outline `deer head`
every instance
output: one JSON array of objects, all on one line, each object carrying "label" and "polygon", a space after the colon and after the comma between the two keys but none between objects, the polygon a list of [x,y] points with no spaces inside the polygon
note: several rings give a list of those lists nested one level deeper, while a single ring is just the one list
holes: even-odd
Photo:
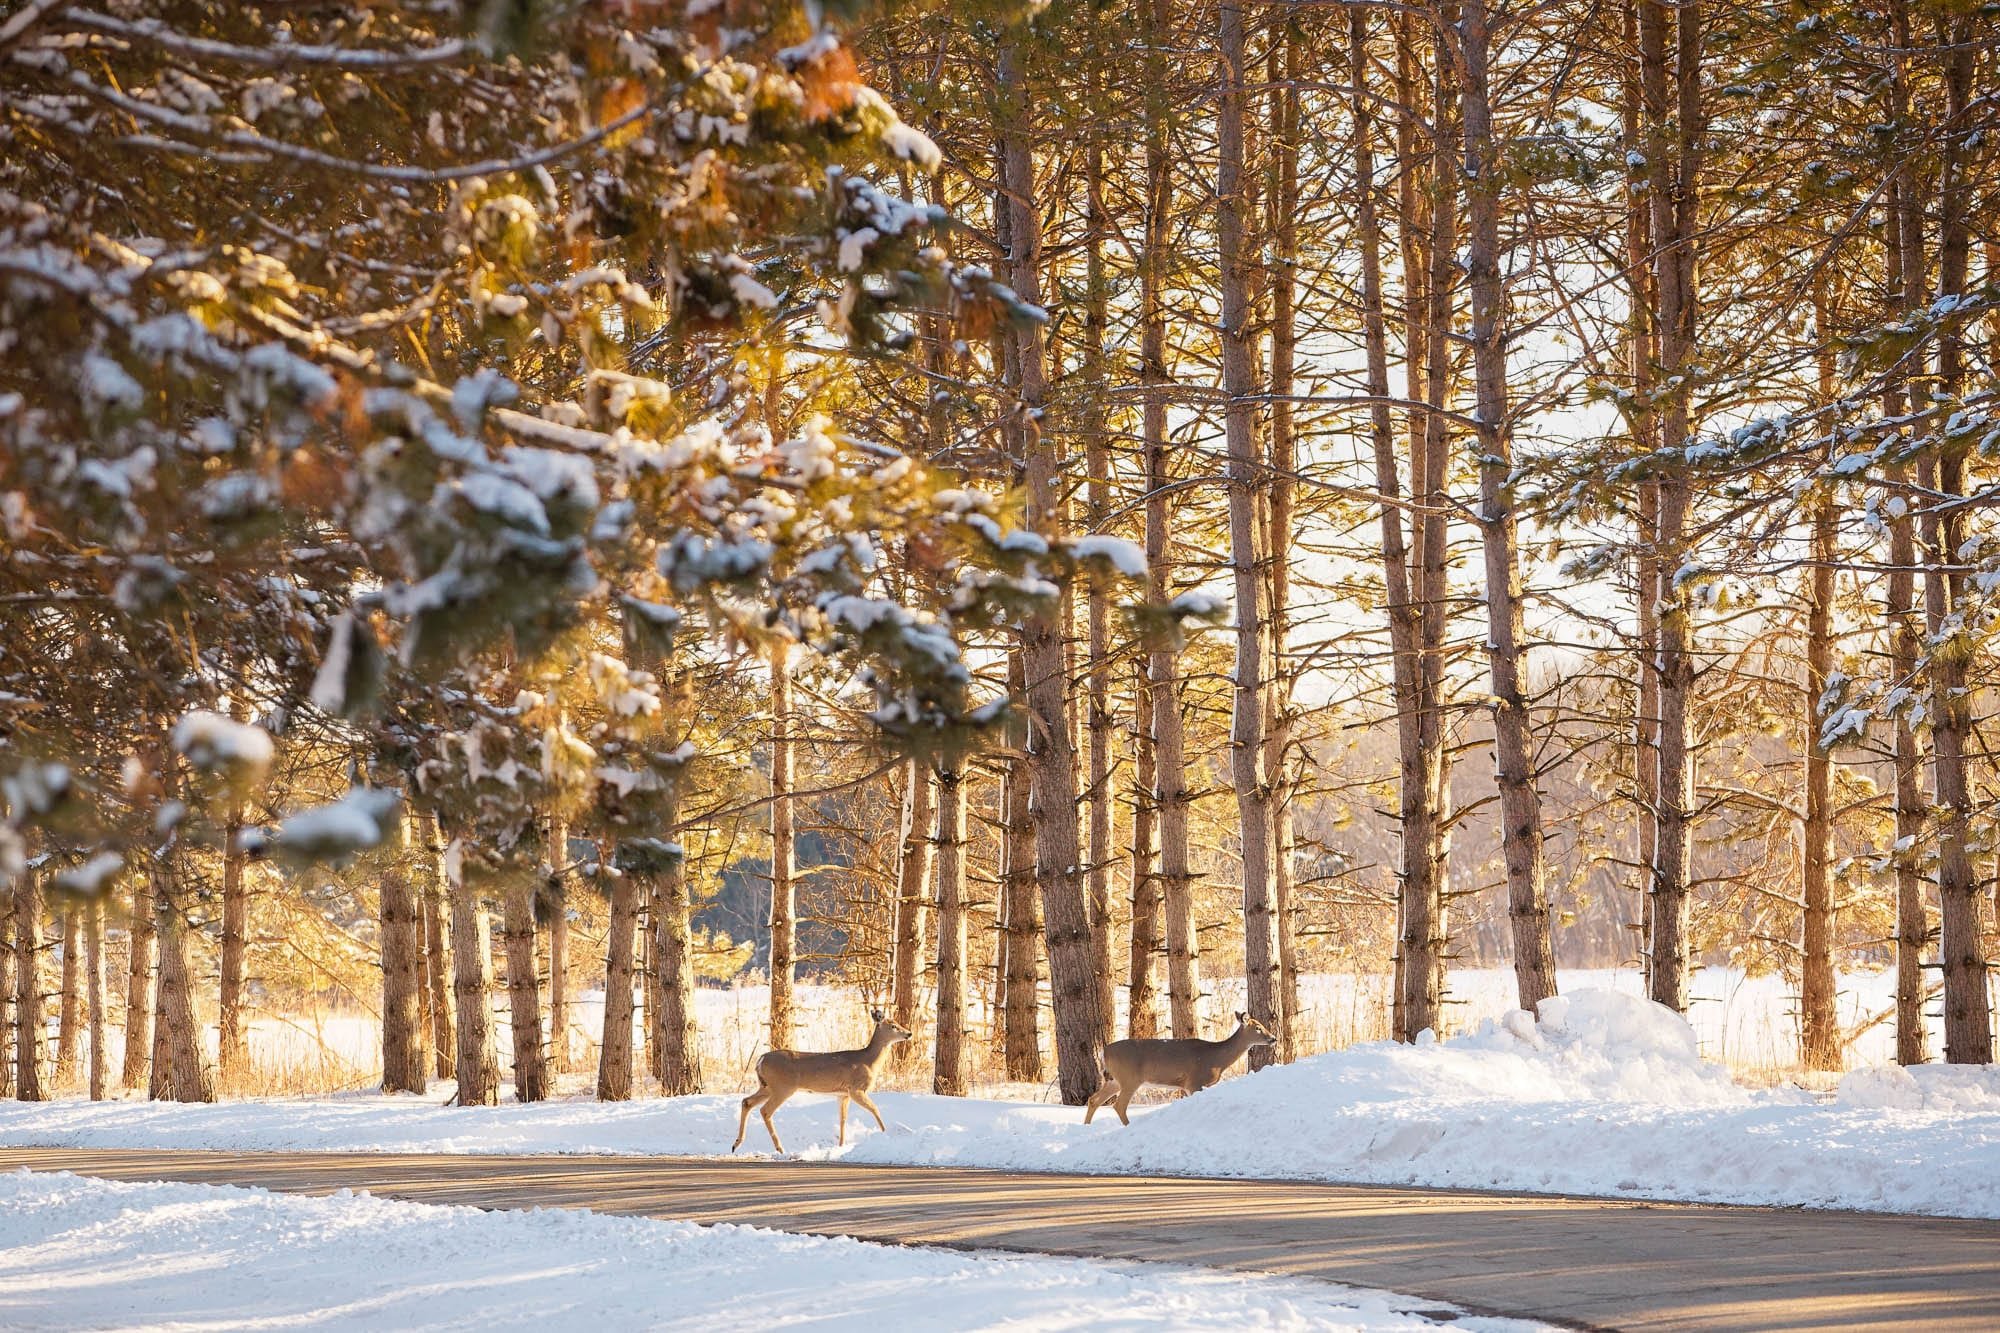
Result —
[{"label": "deer head", "polygon": [[880,1009],[873,1009],[870,1014],[876,1025],[870,1043],[877,1046],[890,1046],[911,1040],[913,1034],[896,1023],[886,1018]]},{"label": "deer head", "polygon": [[1263,1023],[1244,1012],[1239,1011],[1235,1014],[1240,1030],[1252,1034],[1248,1044],[1252,1047],[1268,1047],[1278,1045],[1278,1040]]}]

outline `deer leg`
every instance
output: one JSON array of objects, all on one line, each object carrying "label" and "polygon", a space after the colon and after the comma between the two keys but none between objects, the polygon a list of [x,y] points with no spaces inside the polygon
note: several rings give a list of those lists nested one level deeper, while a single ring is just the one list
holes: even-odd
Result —
[{"label": "deer leg", "polygon": [[789,1096],[789,1092],[781,1094],[774,1092],[766,1098],[760,1113],[776,1151],[781,1154],[785,1151],[775,1129],[773,1114]]},{"label": "deer leg", "polygon": [[838,1136],[837,1141],[840,1146],[844,1146],[845,1130],[849,1101],[848,1095],[839,1095],[838,1100]]},{"label": "deer leg", "polygon": [[1084,1124],[1090,1124],[1095,1112],[1119,1094],[1119,1083],[1107,1074],[1101,1083],[1098,1090],[1088,1101]]},{"label": "deer leg", "polygon": [[1113,1107],[1123,1125],[1129,1126],[1129,1118],[1127,1114],[1127,1109],[1133,1096],[1138,1089],[1136,1085],[1133,1089],[1120,1088],[1116,1093]]},{"label": "deer leg", "polygon": [[742,1099],[738,1133],[731,1147],[732,1153],[739,1148],[745,1135],[748,1117],[752,1109],[763,1102],[768,1094],[767,1088],[760,1082],[759,1089]]},{"label": "deer leg", "polygon": [[878,1109],[865,1092],[855,1092],[852,1098],[872,1114],[878,1124],[878,1128],[886,1134],[886,1126]]}]

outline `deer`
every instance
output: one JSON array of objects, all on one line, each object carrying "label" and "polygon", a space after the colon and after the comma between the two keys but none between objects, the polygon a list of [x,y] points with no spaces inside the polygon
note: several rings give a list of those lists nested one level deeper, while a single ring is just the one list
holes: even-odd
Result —
[{"label": "deer", "polygon": [[757,1089],[742,1099],[738,1133],[731,1149],[732,1154],[743,1142],[751,1109],[758,1108],[777,1153],[785,1151],[775,1129],[773,1113],[797,1091],[835,1094],[839,1100],[839,1143],[844,1146],[848,1104],[852,1099],[873,1115],[879,1128],[886,1133],[886,1126],[877,1107],[868,1096],[892,1047],[911,1039],[912,1034],[874,1009],[870,1014],[876,1024],[868,1044],[860,1049],[818,1053],[773,1049],[756,1061]]},{"label": "deer", "polygon": [[1171,1039],[1129,1039],[1109,1043],[1102,1051],[1103,1082],[1089,1100],[1084,1123],[1089,1124],[1098,1108],[1111,1103],[1122,1124],[1129,1126],[1128,1106],[1134,1094],[1147,1084],[1175,1087],[1187,1095],[1214,1085],[1225,1071],[1254,1047],[1276,1046],[1276,1039],[1262,1023],[1242,1012],[1236,1012],[1237,1028],[1219,1042],[1195,1038]]}]

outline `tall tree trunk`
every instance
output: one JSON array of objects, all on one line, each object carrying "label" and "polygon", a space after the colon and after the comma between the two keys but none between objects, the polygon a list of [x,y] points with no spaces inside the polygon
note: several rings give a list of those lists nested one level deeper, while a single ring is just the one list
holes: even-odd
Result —
[{"label": "tall tree trunk", "polygon": [[[1003,1054],[1006,1077],[1011,1081],[1040,1082],[1043,1076],[1038,1019],[1038,939],[1041,929],[1035,892],[1034,841],[1030,807],[1031,778],[1026,753],[1026,725],[1018,722],[1009,725],[1009,757],[1003,791],[1003,984],[1002,1007]],[[1009,656],[1010,695],[1018,698],[1024,689],[1020,652]]]},{"label": "tall tree trunk", "polygon": [[[1391,654],[1391,687],[1398,738],[1400,849],[1398,902],[1403,904],[1426,875],[1431,858],[1423,840],[1425,792],[1418,696],[1419,662],[1419,612],[1412,599],[1409,546],[1406,542],[1401,483],[1389,395],[1386,315],[1381,269],[1381,233],[1375,185],[1373,102],[1365,87],[1369,63],[1366,9],[1355,7],[1347,15],[1357,219],[1356,238],[1360,256],[1362,319],[1376,490],[1380,496],[1380,543]],[[1393,979],[1392,1031],[1399,1039],[1408,1037],[1401,966]],[[1401,915],[1398,911],[1397,960],[1401,961]]]},{"label": "tall tree trunk", "polygon": [[938,1095],[965,1096],[969,1089],[966,975],[966,881],[964,857],[966,822],[962,767],[953,759],[937,768],[937,832],[938,914],[937,1017],[933,1091]]},{"label": "tall tree trunk", "polygon": [[[84,910],[84,967],[90,1050],[88,1081],[89,1098],[93,1101],[103,1101],[108,1095],[109,1062],[106,1041],[106,1018],[103,947],[103,897],[94,894]],[[4,980],[0,980],[0,989],[4,989]]]},{"label": "tall tree trunk", "polygon": [[[1086,890],[1092,918],[1100,1047],[1114,1039],[1115,1010],[1110,867],[1112,859],[1112,753],[1110,599],[1105,580],[1091,579],[1087,593],[1088,697],[1086,714],[1088,783],[1088,863]],[[1105,345],[1110,290],[1102,251],[1111,227],[1104,202],[1104,168],[1102,146],[1094,135],[1086,150],[1086,262],[1083,367],[1085,401],[1082,428],[1085,441],[1089,530],[1100,535],[1110,528],[1111,439],[1105,395],[1109,387]]]},{"label": "tall tree trunk", "polygon": [[[691,924],[691,910],[684,855],[674,856],[656,881],[654,893],[658,947],[655,964],[659,980],[661,1038],[659,1072],[663,1096],[693,1095],[701,1090],[702,1068],[695,1000],[696,972]],[[662,821],[669,830],[677,826],[676,816]]]},{"label": "tall tree trunk", "polygon": [[425,975],[430,995],[431,1041],[436,1077],[455,1078],[457,1043],[451,993],[453,973],[449,955],[450,927],[448,921],[447,890],[440,873],[441,850],[434,820],[426,818],[419,823],[422,846],[419,862],[418,906],[422,916],[425,951]]},{"label": "tall tree trunk", "polygon": [[[1146,211],[1140,267],[1141,373],[1146,387],[1142,415],[1146,477],[1145,532],[1149,601],[1163,605],[1173,598],[1172,459],[1168,417],[1167,317],[1164,291],[1171,254],[1170,222],[1172,187],[1166,46],[1172,35],[1168,0],[1151,0],[1144,12],[1147,54]],[[1157,818],[1159,891],[1165,920],[1170,1022],[1174,1038],[1201,1038],[1199,961],[1188,838],[1189,803],[1177,651],[1164,637],[1151,648],[1146,663],[1154,770],[1150,799]]]},{"label": "tall tree trunk", "polygon": [[[1834,822],[1832,753],[1822,740],[1820,703],[1833,673],[1836,536],[1837,512],[1832,494],[1814,496],[1810,507],[1812,565],[1806,577],[1807,622],[1805,687],[1803,691],[1805,812],[1802,828],[1802,906],[1801,1059],[1806,1069],[1835,1070],[1841,1068],[1843,1047],[1837,1013],[1834,955],[1835,911],[1832,865]],[[1819,342],[1819,402],[1831,408],[1837,397],[1830,313],[1823,283],[1815,293],[1815,332]]]},{"label": "tall tree trunk", "polygon": [[416,894],[400,869],[392,869],[384,875],[379,886],[380,942],[382,981],[382,1088],[385,1093],[423,1093],[426,1089],[427,1052],[420,1022],[418,995],[423,985],[421,924]]},{"label": "tall tree trunk", "polygon": [[1270,684],[1266,700],[1266,771],[1272,784],[1273,883],[1279,966],[1279,1059],[1288,1063],[1298,1056],[1300,984],[1294,897],[1294,798],[1299,783],[1292,771],[1292,695],[1294,675],[1289,656],[1291,604],[1290,573],[1295,516],[1297,468],[1294,405],[1297,336],[1295,321],[1301,124],[1299,88],[1305,75],[1301,45],[1296,30],[1287,24],[1272,41],[1268,57],[1272,130],[1267,203],[1273,262],[1269,273],[1271,341],[1270,386],[1271,399],[1270,479],[1267,487],[1270,603]]},{"label": "tall tree trunk", "polygon": [[[246,879],[247,856],[238,845],[243,820],[241,804],[232,801],[225,820],[222,866],[222,928],[219,960],[218,1077],[223,1087],[234,1087],[247,1073],[248,1060],[245,1004],[246,965],[249,901]],[[244,710],[232,707],[232,716]]]},{"label": "tall tree trunk", "polygon": [[570,1072],[571,1064],[569,1029],[568,963],[569,943],[568,902],[569,888],[568,825],[561,815],[550,815],[547,850],[548,871],[545,886],[548,904],[549,1022],[549,1065],[551,1075]]},{"label": "tall tree trunk", "polygon": [[15,993],[15,1096],[23,1102],[41,1102],[51,1095],[44,1081],[43,1061],[45,1036],[42,984],[43,941],[41,923],[43,896],[39,872],[33,870],[16,878],[14,891]]},{"label": "tall tree trunk", "polygon": [[788,647],[782,645],[773,652],[771,663],[771,831],[769,979],[769,1045],[774,1049],[789,1049],[794,1045],[795,910],[793,806],[794,766],[790,732],[792,705]]},{"label": "tall tree trunk", "polygon": [[[892,1015],[897,1024],[916,1035],[921,1027],[920,987],[923,973],[926,930],[925,913],[928,904],[933,856],[932,827],[935,808],[935,796],[929,764],[913,758],[905,763],[897,899],[895,904],[892,967]],[[917,1062],[920,1042],[915,1039],[899,1047],[891,1059],[906,1070]]]},{"label": "tall tree trunk", "polygon": [[52,1088],[57,1094],[67,1088],[75,1078],[81,1034],[80,910],[75,903],[65,905],[60,917],[62,924],[62,957],[58,1009],[58,1030]]},{"label": "tall tree trunk", "polygon": [[1821,738],[1820,702],[1833,670],[1833,603],[1835,592],[1835,512],[1830,498],[1820,497],[1812,512],[1813,566],[1808,575],[1808,614],[1805,685],[1802,702],[1805,725],[1805,815],[1803,826],[1801,1045],[1802,1064],[1809,1069],[1838,1070],[1842,1063],[1842,1043],[1837,1011],[1834,957],[1834,898],[1832,878],[1833,822],[1832,756]]},{"label": "tall tree trunk", "polygon": [[[1925,823],[1923,755],[1907,709],[1897,711],[1894,718],[1896,933],[1896,1059],[1905,1066],[1929,1061],[1929,1036],[1924,1014],[1923,958],[1930,939],[1919,850]],[[1890,568],[1884,611],[1890,626],[1891,676],[1896,687],[1914,689],[1922,646],[1915,600],[1916,547],[1913,515],[1917,501],[1908,488],[1908,464],[1899,462],[1890,468]],[[1894,312],[1907,312],[1924,291],[1921,221],[1915,197],[1916,182],[1907,170],[1890,180],[1884,230],[1889,269],[1887,284]],[[1896,375],[1885,386],[1884,405],[1887,416],[1900,419],[1909,406],[1906,380]],[[1901,124],[1908,110],[1901,59],[1897,61],[1894,120]],[[1906,8],[1898,4],[1893,11],[1897,22],[1896,45],[1905,51],[1910,47]]]},{"label": "tall tree trunk", "polygon": [[1157,873],[1157,833],[1153,794],[1156,777],[1151,731],[1151,703],[1144,662],[1133,664],[1133,704],[1130,735],[1134,761],[1132,836],[1130,863],[1131,905],[1128,976],[1128,1038],[1147,1039],[1159,1036],[1159,996],[1153,959],[1160,950],[1162,925],[1160,883]]},{"label": "tall tree trunk", "polygon": [[[476,885],[457,862],[459,858],[448,850],[446,860],[450,899],[450,928],[457,1038],[454,1064],[457,1077],[457,1091],[452,1104],[460,1106],[497,1105],[499,1073],[490,994],[492,986],[491,942],[488,912]],[[629,1014],[625,1027],[629,1055]],[[607,1016],[612,1005],[607,997]]]},{"label": "tall tree trunk", "polygon": [[[1973,724],[1966,666],[1971,646],[1954,640],[1970,628],[1954,628],[1964,615],[1966,579],[1956,568],[1964,538],[1964,506],[1952,503],[1966,492],[1964,476],[1968,440],[1947,438],[1936,450],[1935,471],[1937,497],[1925,518],[1931,557],[1926,569],[1926,602],[1931,640],[1933,789],[1941,816],[1938,830],[1939,948],[1943,974],[1945,1059],[1950,1063],[1989,1064],[1993,1057],[1992,1028],[1978,879],[1970,848],[1972,806],[1967,755]],[[1976,57],[1972,16],[1953,13],[1939,28],[1945,48],[1946,133],[1940,184],[1939,300],[1961,297],[1967,290],[1971,229],[1968,186],[1975,131],[1968,117]],[[1963,330],[1948,326],[1939,337],[1937,374],[1940,391],[1952,400],[1963,390],[1965,351]]]},{"label": "tall tree trunk", "polygon": [[[1640,887],[1640,955],[1646,992],[1652,994],[1651,872],[1658,849],[1659,606],[1662,596],[1658,555],[1659,485],[1649,478],[1639,483],[1634,579],[1636,690],[1633,737],[1634,799],[1637,809],[1637,859],[1646,876]],[[1652,403],[1655,366],[1659,352],[1656,331],[1657,295],[1652,284],[1652,233],[1644,151],[1648,144],[1641,80],[1631,60],[1621,63],[1621,145],[1628,165],[1625,199],[1625,280],[1628,314],[1624,348],[1631,388],[1626,420],[1634,457],[1651,453],[1657,446],[1656,418]],[[1623,37],[1628,47],[1637,50],[1638,20],[1635,3],[1622,9]]]},{"label": "tall tree trunk", "polygon": [[[1443,33],[1434,35],[1437,67],[1430,110],[1427,199],[1404,199],[1405,260],[1409,302],[1406,314],[1412,397],[1425,405],[1412,419],[1412,487],[1420,502],[1413,543],[1418,621],[1417,772],[1406,776],[1419,795],[1406,809],[1404,835],[1418,874],[1405,877],[1401,920],[1402,1036],[1408,1039],[1441,1023],[1448,933],[1444,862],[1448,854],[1449,796],[1444,726],[1444,672],[1448,618],[1448,496],[1446,489],[1454,351],[1452,340],[1457,244],[1457,84]],[[1416,18],[1405,14],[1400,32],[1399,85],[1410,88],[1406,108],[1415,106],[1423,40]],[[1414,163],[1415,125],[1407,108],[1398,121],[1399,154],[1405,139],[1413,144],[1404,164]],[[1456,22],[1456,6],[1446,6],[1436,18],[1441,28]]]},{"label": "tall tree trunk", "polygon": [[0,1097],[13,1097],[15,1088],[16,1066],[15,1046],[17,989],[14,967],[16,956],[16,915],[19,885],[18,880],[14,885],[0,888]]},{"label": "tall tree trunk", "polygon": [[523,1103],[544,1100],[548,1094],[536,945],[534,898],[537,886],[535,874],[529,866],[509,866],[505,879],[503,905],[503,941],[506,963],[516,1100]]},{"label": "tall tree trunk", "polygon": [[[1081,879],[1076,768],[1065,667],[1064,628],[1059,608],[1045,608],[1028,615],[1022,634],[1030,731],[1028,748],[1036,845],[1036,877],[1042,908],[1051,982],[1059,1089],[1065,1104],[1083,1104],[1101,1081],[1095,1041],[1099,1030],[1091,922]],[[997,61],[1001,153],[1010,230],[1010,285],[1024,302],[1041,303],[1041,220],[1034,176],[1031,136],[1032,103],[1023,66],[1022,24],[1002,31]],[[1053,535],[1061,522],[1060,447],[1041,433],[1039,418],[1047,396],[1043,324],[1030,320],[1016,327],[1020,364],[1018,427],[1024,444],[1027,478],[1025,520],[1031,529]]]},{"label": "tall tree trunk", "polygon": [[[155,883],[154,894],[159,963],[155,1025],[154,1066],[150,1095],[156,1100],[211,1103],[216,1100],[215,1078],[207,1061],[194,1003],[193,974],[189,953],[188,924],[179,884],[179,867],[169,864]],[[169,849],[165,856],[174,857],[179,849]]]},{"label": "tall tree trunk", "polygon": [[148,1079],[148,1065],[152,1044],[153,989],[156,947],[152,882],[148,881],[134,886],[129,924],[129,959],[124,1011],[124,1050],[121,1073],[121,1085],[128,1090],[136,1089]]},{"label": "tall tree trunk", "polygon": [[[1238,805],[1244,927],[1247,1007],[1252,1017],[1274,1030],[1279,1026],[1274,886],[1272,882],[1271,789],[1264,752],[1264,681],[1266,620],[1256,525],[1259,494],[1265,482],[1258,453],[1253,319],[1248,262],[1244,145],[1246,86],[1244,17],[1239,0],[1221,0],[1217,44],[1223,82],[1219,103],[1217,203],[1222,312],[1222,371],[1228,458],[1230,561],[1234,581],[1236,644],[1230,740],[1230,773]],[[1252,1049],[1252,1068],[1270,1062],[1270,1047]]]},{"label": "tall tree trunk", "polygon": [[621,869],[611,885],[609,926],[607,932],[606,989],[597,1084],[598,1101],[623,1101],[632,1095],[634,998],[633,993],[634,948],[641,889],[632,872]]},{"label": "tall tree trunk", "polygon": [[[1640,0],[1641,99],[1644,114],[1661,378],[1675,386],[1660,405],[1660,446],[1666,460],[1678,457],[1690,438],[1689,391],[1683,379],[1692,352],[1695,326],[1695,192],[1700,163],[1702,19],[1698,0],[1668,6],[1663,0]],[[1690,713],[1693,685],[1691,609],[1677,575],[1685,564],[1692,485],[1685,462],[1664,465],[1659,487],[1659,528],[1654,544],[1661,580],[1657,665],[1660,699],[1657,796],[1658,830],[1650,890],[1651,999],[1684,1014],[1688,1005],[1690,892],[1694,782]]]},{"label": "tall tree trunk", "polygon": [[1468,218],[1467,274],[1471,297],[1481,527],[1488,622],[1487,648],[1493,710],[1495,779],[1498,792],[1518,1005],[1529,1012],[1557,990],[1546,893],[1541,806],[1526,683],[1522,580],[1519,563],[1506,357],[1508,302],[1500,265],[1500,171],[1490,92],[1490,35],[1486,0],[1465,0],[1462,27]]}]

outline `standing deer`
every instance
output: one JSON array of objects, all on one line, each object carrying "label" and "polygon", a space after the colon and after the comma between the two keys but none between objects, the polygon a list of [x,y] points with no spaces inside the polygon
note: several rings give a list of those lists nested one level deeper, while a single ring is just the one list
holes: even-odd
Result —
[{"label": "standing deer", "polygon": [[853,1099],[873,1115],[880,1129],[887,1131],[879,1111],[868,1095],[892,1046],[911,1039],[911,1033],[872,1010],[875,1027],[869,1043],[861,1049],[821,1053],[772,1050],[759,1058],[755,1067],[759,1087],[742,1100],[738,1134],[730,1150],[734,1152],[743,1142],[751,1109],[761,1107],[760,1114],[777,1152],[784,1153],[773,1122],[773,1112],[797,1091],[837,1094],[839,1101],[839,1142],[844,1145],[848,1103]]},{"label": "standing deer", "polygon": [[1109,1043],[1102,1052],[1104,1080],[1087,1105],[1085,1120],[1087,1125],[1101,1105],[1112,1104],[1122,1124],[1130,1125],[1126,1110],[1134,1094],[1146,1084],[1175,1087],[1188,1094],[1211,1086],[1253,1047],[1274,1046],[1277,1040],[1260,1022],[1238,1011],[1236,1030],[1219,1042],[1201,1039],[1129,1039]]}]

